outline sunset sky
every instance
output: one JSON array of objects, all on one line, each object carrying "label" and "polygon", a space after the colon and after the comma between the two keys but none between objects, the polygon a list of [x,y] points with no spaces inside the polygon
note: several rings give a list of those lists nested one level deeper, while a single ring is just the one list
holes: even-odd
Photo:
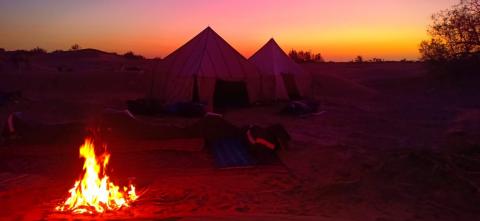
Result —
[{"label": "sunset sky", "polygon": [[80,0],[0,0],[0,48],[11,49],[30,49],[38,46],[48,50],[65,49],[76,43],[85,48],[96,48],[105,51],[123,53],[130,50],[148,57],[164,57],[183,44],[209,25],[234,47],[247,57],[251,55],[273,36],[286,52],[292,48],[320,52],[326,60],[342,61],[351,60],[358,54],[368,58],[377,57],[387,59],[415,59],[419,57],[418,46],[421,40],[427,37],[426,28],[429,24],[431,14],[456,4],[459,0],[273,0]]}]

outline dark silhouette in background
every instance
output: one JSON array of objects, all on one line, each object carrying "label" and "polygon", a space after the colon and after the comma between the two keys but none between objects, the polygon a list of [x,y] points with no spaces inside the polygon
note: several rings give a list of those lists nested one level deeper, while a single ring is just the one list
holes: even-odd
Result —
[{"label": "dark silhouette in background", "polygon": [[130,59],[136,60],[137,59],[145,59],[142,55],[138,55],[131,51],[127,52],[124,54],[123,55],[125,58]]},{"label": "dark silhouette in background", "polygon": [[363,63],[364,61],[363,57],[359,55],[360,56],[355,57],[354,62],[357,63]]},{"label": "dark silhouette in background", "polygon": [[461,0],[460,3],[449,9],[438,12],[432,16],[432,23],[428,30],[431,39],[422,42],[420,46],[421,60],[431,63],[433,66],[446,68],[447,73],[464,74],[473,73],[477,73],[480,66],[480,0]]},{"label": "dark silhouette in background", "polygon": [[75,44],[71,46],[70,50],[72,51],[76,51],[81,49],[80,45],[79,44]]},{"label": "dark silhouette in background", "polygon": [[300,63],[317,63],[326,62],[320,53],[313,53],[310,51],[302,51],[304,50],[297,51],[293,49],[288,53],[289,57],[293,59],[295,62]]}]

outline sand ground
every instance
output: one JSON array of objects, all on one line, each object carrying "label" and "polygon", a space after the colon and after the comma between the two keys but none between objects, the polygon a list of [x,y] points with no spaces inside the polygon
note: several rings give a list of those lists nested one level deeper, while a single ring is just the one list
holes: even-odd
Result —
[{"label": "sand ground", "polygon": [[[423,64],[415,63],[387,63],[383,64],[330,64],[304,65],[315,75],[316,97],[321,103],[323,114],[306,118],[283,116],[278,114],[281,104],[235,110],[225,113],[225,118],[237,125],[282,123],[293,137],[288,148],[277,153],[281,164],[244,169],[224,170],[214,169],[212,155],[205,151],[180,151],[156,149],[154,141],[149,141],[149,147],[119,138],[108,147],[112,155],[110,166],[112,178],[116,180],[133,180],[143,194],[131,208],[97,217],[60,214],[53,211],[54,206],[66,197],[66,193],[80,173],[82,161],[78,157],[79,142],[68,141],[51,144],[11,144],[0,147],[0,220],[115,219],[212,220],[373,220],[377,221],[398,220],[476,220],[480,215],[480,197],[478,192],[480,183],[480,152],[474,137],[478,128],[468,126],[479,120],[474,113],[465,118],[460,117],[480,110],[479,90],[467,83],[461,86],[447,84],[441,80],[432,80]],[[105,107],[124,108],[124,100],[142,96],[148,80],[148,74],[140,73],[83,72],[57,73],[51,70],[37,71],[2,72],[0,86],[7,89],[21,89],[29,100],[1,110],[4,115],[13,110],[21,111],[46,122],[82,121]],[[163,118],[157,121],[167,124],[186,125],[197,119]],[[452,138],[452,127],[461,132],[461,142]]]}]

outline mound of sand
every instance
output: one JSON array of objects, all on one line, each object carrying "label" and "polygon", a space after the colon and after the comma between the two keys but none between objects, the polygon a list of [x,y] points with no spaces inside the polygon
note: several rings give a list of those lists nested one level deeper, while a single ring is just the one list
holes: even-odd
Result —
[{"label": "mound of sand", "polygon": [[374,84],[377,82],[395,80],[410,78],[421,77],[425,75],[428,70],[425,66],[425,64],[420,62],[396,62],[374,63],[350,63],[331,63],[309,64],[305,64],[304,67],[312,71],[319,73],[326,73],[333,74],[352,81],[367,85]]},{"label": "mound of sand", "polygon": [[[407,151],[402,153],[397,153],[385,158],[385,161],[376,169],[359,182],[359,192],[362,192],[364,196],[370,196],[372,201],[376,202],[386,209],[389,207],[395,207],[399,203],[404,202],[402,207],[410,204],[412,208],[405,208],[401,210],[413,210],[415,214],[426,217],[433,216],[433,217],[454,218],[460,215],[464,217],[474,217],[480,213],[477,206],[480,202],[478,196],[478,186],[472,178],[464,168],[459,167],[460,163],[464,161],[453,156],[429,152],[411,151]],[[433,214],[432,210],[437,210]]]},{"label": "mound of sand", "polygon": [[444,144],[444,148],[451,152],[459,153],[472,152],[480,152],[480,109],[467,109],[459,112],[450,123],[444,136],[445,137]]},{"label": "mound of sand", "polygon": [[[45,74],[58,73],[68,73],[72,72],[81,74],[90,72],[101,71],[113,73],[114,72],[118,72],[128,68],[136,70],[139,72],[150,68],[151,64],[151,60],[145,59],[133,59],[114,53],[105,52],[95,49],[80,49],[82,50],[68,51],[57,51],[49,53],[35,53],[27,51],[13,51],[5,52],[0,54],[0,72],[3,72],[7,74],[20,73]],[[10,68],[1,68],[4,66],[9,67]]]},{"label": "mound of sand", "polygon": [[319,66],[316,64],[304,64],[303,67],[310,72],[313,76],[313,88],[315,96],[319,98],[327,97],[331,97],[351,99],[368,99],[374,97],[377,93],[376,91],[367,87],[354,82],[335,75],[335,73],[329,73],[318,69]]}]

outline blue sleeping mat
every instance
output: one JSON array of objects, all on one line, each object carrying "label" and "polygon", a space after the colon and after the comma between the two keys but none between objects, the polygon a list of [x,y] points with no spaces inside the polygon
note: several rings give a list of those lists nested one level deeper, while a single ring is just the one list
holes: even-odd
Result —
[{"label": "blue sleeping mat", "polygon": [[252,156],[248,153],[247,148],[245,143],[241,140],[237,138],[222,138],[212,142],[212,149],[214,157],[216,167],[221,169],[234,168],[242,168],[251,167],[255,165],[256,163]]}]

